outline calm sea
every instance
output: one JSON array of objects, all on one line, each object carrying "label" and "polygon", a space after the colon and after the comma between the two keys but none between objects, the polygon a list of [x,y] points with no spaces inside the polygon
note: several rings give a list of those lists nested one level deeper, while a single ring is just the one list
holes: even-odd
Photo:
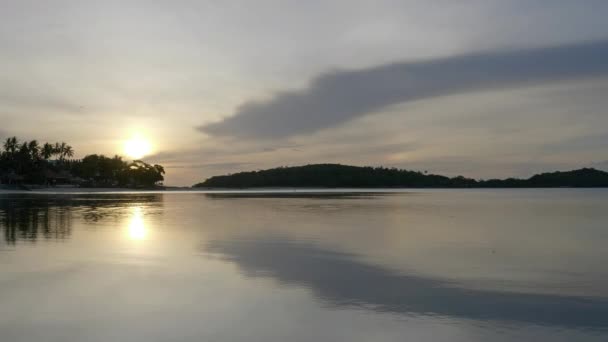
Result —
[{"label": "calm sea", "polygon": [[520,190],[445,190],[372,193],[336,192],[224,193],[21,194],[0,194],[0,341],[104,341],[536,341],[608,341],[608,190],[541,189]]}]

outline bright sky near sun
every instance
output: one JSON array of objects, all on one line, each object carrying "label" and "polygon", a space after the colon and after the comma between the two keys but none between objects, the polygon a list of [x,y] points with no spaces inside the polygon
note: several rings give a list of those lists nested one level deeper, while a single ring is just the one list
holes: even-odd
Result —
[{"label": "bright sky near sun", "polygon": [[[441,1],[252,1],[230,2],[204,1],[118,1],[68,0],[46,1],[0,0],[0,138],[15,135],[22,139],[69,142],[79,158],[89,153],[118,154],[166,166],[166,185],[190,185],[213,175],[278,166],[325,162],[392,166],[444,174],[486,178],[530,175],[535,172],[589,166],[608,169],[608,79],[605,66],[608,2],[599,0],[566,1],[492,0]],[[567,64],[558,56],[553,69],[535,69],[529,62],[531,56],[552,57],[571,51]],[[523,70],[496,68],[496,61],[511,61]],[[471,79],[476,66],[485,66],[484,79]],[[534,49],[555,46],[561,53]]]},{"label": "bright sky near sun", "polygon": [[146,139],[138,135],[136,135],[131,138],[125,142],[124,149],[126,156],[130,158],[135,160],[140,159],[148,155],[152,152],[150,142]]}]

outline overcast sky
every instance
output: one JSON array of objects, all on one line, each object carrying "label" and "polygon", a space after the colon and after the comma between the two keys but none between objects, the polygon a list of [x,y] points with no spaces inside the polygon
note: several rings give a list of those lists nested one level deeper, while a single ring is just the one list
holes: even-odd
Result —
[{"label": "overcast sky", "polygon": [[577,0],[365,1],[179,1],[0,0],[0,138],[15,135],[23,139],[64,140],[74,146],[79,157],[92,153],[121,154],[124,140],[137,133],[152,140],[154,153],[145,160],[167,166],[167,184],[190,185],[212,175],[278,166],[325,162],[365,165],[381,165],[482,178],[530,175],[538,171],[563,170],[587,166],[608,169],[608,1]]}]

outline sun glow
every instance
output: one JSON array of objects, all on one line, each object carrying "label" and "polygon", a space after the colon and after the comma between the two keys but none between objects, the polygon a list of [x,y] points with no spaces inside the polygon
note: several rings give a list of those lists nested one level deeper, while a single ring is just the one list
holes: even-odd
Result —
[{"label": "sun glow", "polygon": [[125,142],[124,149],[127,156],[133,159],[140,159],[144,157],[149,154],[151,150],[151,146],[149,142],[145,139],[139,136],[135,136]]}]

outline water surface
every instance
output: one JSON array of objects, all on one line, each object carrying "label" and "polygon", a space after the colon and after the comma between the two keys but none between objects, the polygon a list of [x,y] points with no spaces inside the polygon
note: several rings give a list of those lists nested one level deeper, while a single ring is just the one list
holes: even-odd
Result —
[{"label": "water surface", "polygon": [[444,190],[373,193],[336,192],[212,193],[0,194],[0,341],[246,341],[525,341],[608,341],[608,226],[608,191],[567,189],[531,190]]}]

